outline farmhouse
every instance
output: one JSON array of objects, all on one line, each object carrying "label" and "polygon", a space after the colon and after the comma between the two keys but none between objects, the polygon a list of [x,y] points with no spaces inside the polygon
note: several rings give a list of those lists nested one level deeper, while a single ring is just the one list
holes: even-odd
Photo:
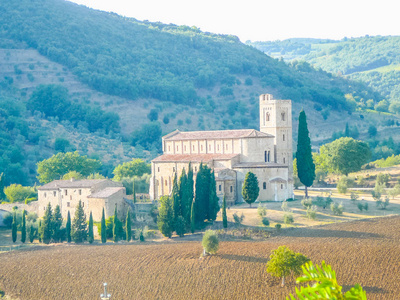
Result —
[{"label": "farmhouse", "polygon": [[81,200],[85,212],[88,218],[91,211],[95,221],[100,221],[102,216],[102,210],[104,209],[106,218],[114,215],[115,208],[117,205],[118,214],[122,214],[126,209],[127,204],[124,199],[126,192],[121,183],[115,182],[107,179],[77,180],[72,179],[70,180],[56,180],[46,184],[38,188],[38,216],[42,218],[49,202],[53,208],[59,204],[63,218],[66,219],[69,210],[72,219],[79,202]]},{"label": "farmhouse", "polygon": [[157,199],[161,196],[168,195],[172,192],[173,179],[176,172],[180,175],[183,169],[187,169],[190,161],[195,177],[201,163],[206,164],[214,170],[216,177],[217,193],[221,200],[224,194],[229,205],[242,202],[241,190],[247,172],[252,171],[258,178],[260,191],[258,200],[269,200],[282,201],[291,197],[293,192],[292,163],[292,119],[291,100],[275,100],[271,94],[264,94],[259,96],[260,114],[260,130],[248,129],[238,130],[182,132],[177,130],[163,137],[162,142],[163,154],[152,161],[152,173],[150,183],[150,199]]}]

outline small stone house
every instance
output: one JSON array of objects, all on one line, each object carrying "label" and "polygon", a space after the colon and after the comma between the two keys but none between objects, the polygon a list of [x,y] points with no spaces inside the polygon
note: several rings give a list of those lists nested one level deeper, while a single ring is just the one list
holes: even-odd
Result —
[{"label": "small stone house", "polygon": [[74,216],[77,205],[81,201],[88,220],[91,211],[94,221],[100,221],[102,216],[102,210],[104,209],[106,218],[114,215],[115,208],[117,205],[118,215],[122,216],[127,209],[127,205],[124,199],[126,192],[121,183],[112,181],[108,179],[92,179],[76,180],[73,179],[69,180],[56,180],[46,184],[38,188],[38,216],[43,217],[49,201],[53,209],[58,205],[65,221],[69,210],[72,220]]}]

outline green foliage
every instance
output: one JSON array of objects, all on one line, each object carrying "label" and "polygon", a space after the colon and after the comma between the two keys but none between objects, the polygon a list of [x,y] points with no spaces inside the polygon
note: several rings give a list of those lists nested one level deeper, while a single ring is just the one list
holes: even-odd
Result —
[{"label": "green foliage", "polygon": [[101,226],[100,234],[101,236],[101,241],[102,243],[106,243],[107,239],[106,225],[105,216],[104,207],[102,211]]},{"label": "green foliage", "polygon": [[270,224],[269,220],[267,219],[269,218],[263,217],[262,218],[262,224],[265,226],[269,226]]},{"label": "green foliage", "polygon": [[350,199],[354,204],[358,199],[359,197],[355,192],[351,192],[350,195]]},{"label": "green foliage", "polygon": [[233,215],[233,218],[236,225],[240,225],[243,221],[245,217],[243,213],[239,216],[236,211]]},{"label": "green foliage", "polygon": [[225,193],[223,197],[222,211],[222,215],[223,227],[226,228],[228,227],[228,223],[226,209],[226,198]]},{"label": "green foliage", "polygon": [[9,186],[4,188],[4,194],[6,195],[8,202],[12,203],[15,202],[25,202],[26,199],[33,198],[37,200],[37,191],[32,187],[25,187],[19,184],[13,184]]},{"label": "green foliage", "polygon": [[126,241],[129,242],[131,241],[132,237],[132,222],[131,211],[129,208],[128,210],[125,223],[126,237]]},{"label": "green foliage", "polygon": [[335,202],[333,202],[330,204],[330,208],[333,214],[339,216],[343,214],[344,208],[343,204],[341,203],[339,204]]},{"label": "green foliage", "polygon": [[80,173],[76,171],[71,171],[62,176],[63,181],[64,180],[68,180],[72,179],[79,180],[84,179],[84,176]]},{"label": "green foliage", "polygon": [[139,145],[147,149],[152,149],[150,148],[154,147],[158,150],[162,150],[160,148],[160,142],[162,134],[161,125],[157,122],[150,122],[152,123],[143,124],[140,129],[135,130],[132,134],[131,139],[131,144],[134,146],[139,146]]},{"label": "green foliage", "polygon": [[289,212],[293,211],[288,207],[288,205],[287,201],[283,201],[281,207],[282,211]]},{"label": "green foliage", "polygon": [[14,210],[13,214],[12,227],[12,239],[13,243],[15,243],[17,239],[17,220],[16,213]]},{"label": "green foliage", "polygon": [[28,227],[28,235],[30,243],[34,243],[32,242],[37,238],[38,232],[37,228],[32,224],[31,223]]},{"label": "green foliage", "polygon": [[[296,294],[299,299],[321,299],[366,300],[367,298],[366,293],[358,283],[343,295],[342,288],[343,287],[338,284],[335,271],[331,267],[330,265],[326,265],[324,261],[322,261],[321,266],[315,265],[310,261],[301,267],[303,271],[304,275],[298,278],[297,279],[297,283],[312,282],[312,286],[302,287],[300,289],[296,288]],[[285,299],[290,300],[296,300],[295,296],[291,294]]]},{"label": "green foliage", "polygon": [[380,198],[376,200],[376,203],[377,207],[383,210],[383,209],[387,209],[386,208],[389,204],[390,200],[388,196],[386,196],[384,200],[380,199]]},{"label": "green foliage", "polygon": [[66,230],[66,234],[67,242],[70,243],[72,239],[71,236],[71,229],[72,227],[70,214],[69,210],[67,215]]},{"label": "green foliage", "polygon": [[346,193],[348,188],[350,188],[354,186],[354,177],[342,176],[339,180],[337,184],[337,189],[339,193],[344,194]]},{"label": "green foliage", "polygon": [[181,215],[177,217],[175,221],[175,228],[176,234],[180,236],[181,237],[183,237],[186,231],[185,229],[186,225],[184,218]]},{"label": "green foliage", "polygon": [[400,154],[395,156],[394,154],[385,159],[383,158],[370,163],[372,164],[379,168],[389,167],[400,164]]},{"label": "green foliage", "polygon": [[388,191],[388,195],[392,197],[393,200],[397,195],[399,195],[400,193],[400,183],[397,183],[393,188]]},{"label": "green foliage", "polygon": [[62,138],[56,138],[54,145],[54,147],[55,151],[60,152],[66,152],[72,148],[70,143],[69,140]]},{"label": "green foliage", "polygon": [[277,231],[280,231],[282,225],[278,223],[276,224],[275,225],[276,230],[277,228]]},{"label": "green foliage", "polygon": [[294,218],[292,213],[285,213],[283,217],[283,221],[285,225],[286,223],[286,225],[294,223]]},{"label": "green foliage", "polygon": [[313,161],[311,149],[311,143],[308,130],[307,123],[306,115],[303,109],[299,115],[299,123],[298,132],[297,149],[296,156],[297,168],[298,176],[302,184],[304,184],[306,188],[306,198],[307,196],[307,187],[311,186],[315,178],[315,165]]},{"label": "green foliage", "polygon": [[114,176],[114,180],[119,181],[120,181],[124,178],[128,177],[141,176],[145,174],[147,174],[151,172],[150,168],[150,164],[148,164],[141,159],[132,159],[132,161],[121,164],[116,167],[113,172]]},{"label": "green foliage", "polygon": [[217,233],[215,231],[211,230],[206,230],[203,236],[202,243],[202,245],[206,253],[213,254],[215,254],[218,250],[219,246],[219,242]]},{"label": "green foliage", "polygon": [[357,204],[357,208],[362,212],[363,209],[367,211],[368,211],[368,204],[367,202],[363,203],[362,202],[358,202]]},{"label": "green foliage", "polygon": [[267,211],[266,206],[260,203],[257,208],[257,212],[259,216],[260,218],[261,216],[261,218],[266,216],[267,215]]},{"label": "green foliage", "polygon": [[255,174],[251,172],[248,172],[245,177],[244,184],[243,182],[242,192],[243,200],[248,203],[251,208],[251,204],[255,202],[259,195],[259,189],[258,180]]},{"label": "green foliage", "polygon": [[165,236],[169,238],[171,237],[174,230],[174,215],[172,199],[168,196],[164,196],[160,198],[159,217],[158,215],[157,225],[161,233]]},{"label": "green foliage", "polygon": [[296,253],[285,246],[281,246],[276,249],[272,251],[268,261],[266,271],[270,274],[275,277],[282,278],[282,287],[284,284],[284,279],[290,275],[299,275],[301,272],[301,266],[310,260],[307,257],[300,253]]},{"label": "green foliage", "polygon": [[347,137],[343,137],[328,144],[323,145],[320,149],[321,156],[325,163],[329,167],[332,172],[336,172],[347,176],[349,173],[354,172],[361,170],[361,166],[367,162],[371,155],[369,147],[365,142],[359,141],[352,138]]},{"label": "green foliage", "polygon": [[315,205],[311,205],[313,206],[308,207],[306,213],[307,218],[314,220],[316,220],[317,216],[317,207]]},{"label": "green foliage", "polygon": [[376,185],[382,185],[386,187],[389,187],[389,181],[391,177],[390,174],[386,173],[379,173],[376,178]]},{"label": "green foliage", "polygon": [[61,227],[63,222],[62,214],[61,213],[60,206],[58,205],[57,204],[52,215],[52,237],[54,241],[55,242],[59,242],[63,240],[64,238],[62,235]]},{"label": "green foliage", "polygon": [[48,244],[50,243],[53,235],[53,224],[52,219],[53,221],[53,215],[52,208],[50,202],[49,202],[46,208],[42,223],[40,235],[41,235],[41,239],[43,243]]},{"label": "green foliage", "polygon": [[123,239],[123,228],[122,223],[119,219],[118,217],[118,213],[117,206],[115,208],[113,220],[113,225],[112,230],[113,236],[113,240],[116,244],[122,237]]},{"label": "green foliage", "polygon": [[195,207],[194,202],[193,200],[191,207],[191,221],[190,225],[191,233],[193,234],[195,231]]},{"label": "green foliage", "polygon": [[93,243],[94,239],[93,225],[93,221],[92,212],[90,212],[88,228],[88,241],[91,245]]},{"label": "green foliage", "polygon": [[313,203],[312,199],[310,198],[304,198],[301,202],[302,206],[307,209],[311,207]]},{"label": "green foliage", "polygon": [[86,216],[84,212],[81,200],[80,200],[76,209],[74,218],[72,221],[71,234],[72,240],[76,243],[81,243],[87,240],[87,227]]}]

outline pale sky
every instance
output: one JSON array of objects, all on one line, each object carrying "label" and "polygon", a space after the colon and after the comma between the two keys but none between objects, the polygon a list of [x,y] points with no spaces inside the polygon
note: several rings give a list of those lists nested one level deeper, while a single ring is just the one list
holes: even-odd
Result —
[{"label": "pale sky", "polygon": [[238,36],[243,43],[247,40],[260,41],[280,40],[297,37],[323,38],[338,39],[371,35],[400,35],[400,20],[398,7],[395,0],[335,0],[246,0],[204,0],[200,1],[182,0],[70,0],[70,1],[101,10],[114,12],[121,15],[154,22],[158,21],[169,24],[196,26],[202,30],[220,34],[230,34]]}]

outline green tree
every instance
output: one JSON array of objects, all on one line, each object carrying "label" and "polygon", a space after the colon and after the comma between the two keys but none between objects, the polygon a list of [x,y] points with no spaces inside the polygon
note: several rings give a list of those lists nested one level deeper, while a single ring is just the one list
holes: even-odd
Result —
[{"label": "green tree", "polygon": [[121,225],[118,216],[117,206],[116,205],[114,213],[113,226],[113,240],[116,244],[119,241],[120,237],[120,227]]},{"label": "green tree", "polygon": [[62,179],[65,180],[72,180],[70,179],[80,180],[85,178],[82,174],[76,171],[71,171],[67,173],[62,176]]},{"label": "green tree", "polygon": [[365,142],[359,141],[349,137],[343,137],[332,142],[328,144],[323,145],[320,149],[321,156],[325,160],[325,164],[329,166],[332,172],[343,174],[347,176],[349,173],[359,171],[362,165],[368,162],[371,155],[369,147]]},{"label": "green tree", "polygon": [[194,199],[194,184],[193,173],[193,169],[190,162],[189,163],[187,177],[186,187],[187,191],[187,205],[189,210],[187,213],[185,210],[185,217],[187,224],[190,224],[192,219],[191,217],[193,201]]},{"label": "green tree", "polygon": [[133,203],[136,203],[136,190],[135,185],[135,181],[133,178],[132,186],[133,190],[133,194],[132,192],[133,196]]},{"label": "green tree", "polygon": [[71,220],[70,213],[69,210],[67,215],[66,230],[66,234],[67,242],[70,243],[71,241]]},{"label": "green tree", "polygon": [[26,239],[26,234],[27,230],[26,225],[26,212],[27,211],[23,210],[22,217],[21,235],[21,242],[24,243],[25,243]]},{"label": "green tree", "polygon": [[174,214],[172,201],[170,197],[166,196],[162,196],[160,199],[159,215],[158,217],[157,224],[160,231],[163,235],[169,238],[172,236],[173,229],[174,225]]},{"label": "green tree", "polygon": [[188,227],[190,223],[190,219],[191,205],[193,199],[190,199],[189,190],[189,186],[188,178],[186,174],[185,168],[183,168],[181,175],[179,179],[178,190],[179,188],[179,196],[181,204],[181,213],[185,221],[186,227]]},{"label": "green tree", "polygon": [[216,183],[214,171],[212,171],[209,176],[210,176],[210,181],[209,179],[210,184],[209,191],[209,199],[208,218],[210,220],[215,221],[215,220],[220,209],[219,203],[219,199],[216,192]]},{"label": "green tree", "polygon": [[242,192],[243,200],[248,203],[251,208],[251,204],[255,202],[258,197],[259,193],[258,179],[257,178],[255,174],[251,172],[248,172],[245,177],[245,179],[243,185]]},{"label": "green tree", "polygon": [[42,221],[40,218],[38,228],[38,239],[41,244],[42,242],[42,238],[43,228]]},{"label": "green tree", "polygon": [[86,177],[100,169],[101,165],[100,161],[94,159],[90,159],[85,156],[82,156],[77,152],[58,153],[49,158],[42,161],[37,164],[38,166],[37,172],[38,174],[38,178],[41,183],[46,183],[62,178],[62,176],[72,171],[78,172]]},{"label": "green tree", "polygon": [[217,233],[215,231],[211,230],[206,230],[206,231],[204,234],[202,241],[202,245],[204,249],[205,254],[215,254],[218,250],[219,246],[219,242]]},{"label": "green tree", "polygon": [[147,174],[151,172],[150,168],[150,164],[148,164],[141,159],[133,159],[132,161],[121,164],[116,167],[113,172],[114,176],[114,180],[119,181],[120,181],[124,178],[127,178],[137,176],[142,176],[143,174]]},{"label": "green tree", "polygon": [[[326,265],[324,261],[322,261],[321,266],[315,265],[310,261],[301,266],[304,275],[297,278],[296,283],[312,282],[313,284],[306,287],[303,286],[298,289],[296,287],[296,294],[298,298],[303,300],[310,299],[308,300],[317,299],[332,299],[355,300],[367,300],[367,296],[366,293],[358,283],[353,287],[349,289],[346,293],[342,294],[342,287],[338,284],[335,271],[331,267],[330,265]],[[297,300],[291,293],[286,299],[289,300]]]},{"label": "green tree", "polygon": [[61,236],[62,230],[61,232],[61,228],[63,221],[63,220],[59,205],[57,205],[54,210],[54,212],[52,216],[53,231],[52,234],[53,239],[55,242],[59,242],[64,238]]},{"label": "green tree", "polygon": [[282,287],[285,283],[285,278],[292,274],[298,276],[301,272],[301,266],[310,260],[307,257],[300,253],[296,253],[285,246],[281,246],[274,250],[273,250],[271,254],[267,263],[267,269],[266,269],[268,273],[275,277],[282,278]]},{"label": "green tree", "polygon": [[125,225],[126,235],[126,240],[127,242],[131,241],[132,237],[132,227],[131,223],[132,221],[130,209],[129,208],[127,213]]},{"label": "green tree", "polygon": [[90,212],[88,230],[88,241],[91,245],[92,244],[94,240],[93,225],[93,221],[92,212]]},{"label": "green tree", "polygon": [[16,213],[14,210],[13,214],[12,227],[12,239],[13,243],[15,243],[17,239],[17,220]]},{"label": "green tree", "polygon": [[226,228],[228,227],[227,215],[226,210],[226,197],[224,193],[223,200],[222,209],[222,213],[223,227]]},{"label": "green tree", "polygon": [[81,243],[87,240],[87,227],[86,216],[84,212],[81,200],[80,200],[76,209],[74,218],[72,221],[71,235],[72,239],[75,243]]},{"label": "green tree", "polygon": [[191,210],[191,229],[192,235],[195,231],[195,208],[194,201],[192,201]]},{"label": "green tree", "polygon": [[172,190],[171,197],[174,213],[174,226],[177,222],[178,217],[182,215],[181,210],[181,202],[179,190],[178,185],[177,174],[175,171],[173,181],[173,186]]},{"label": "green tree", "polygon": [[311,145],[307,123],[306,115],[303,109],[299,115],[298,137],[296,157],[298,176],[301,182],[305,187],[305,196],[307,199],[308,195],[307,187],[311,186],[315,178],[315,167],[312,156]]},{"label": "green tree", "polygon": [[182,216],[178,216],[178,217],[175,221],[175,225],[174,227],[177,235],[180,235],[178,236],[183,237],[186,231],[185,228],[186,228],[186,224],[184,218]]},{"label": "green tree", "polygon": [[36,238],[37,232],[35,227],[31,224],[29,227],[28,231],[29,233],[29,239],[30,243],[33,243],[34,239]]},{"label": "green tree", "polygon": [[106,224],[105,220],[105,216],[104,207],[102,211],[101,226],[101,241],[102,243],[106,243],[107,239]]},{"label": "green tree", "polygon": [[19,184],[11,184],[11,185],[4,188],[4,193],[7,199],[10,203],[17,202],[23,202],[27,199],[32,198],[37,199],[37,192],[31,187],[25,187]]},{"label": "green tree", "polygon": [[65,113],[68,107],[68,89],[60,85],[50,84],[52,85],[42,85],[38,86],[29,99],[27,105],[27,109],[34,111],[39,111],[44,113],[47,117],[52,116],[52,117],[59,116]]},{"label": "green tree", "polygon": [[50,243],[52,238],[53,232],[53,224],[52,219],[53,221],[52,214],[52,208],[50,202],[49,202],[46,208],[45,213],[43,217],[41,237],[43,243],[48,244]]}]

